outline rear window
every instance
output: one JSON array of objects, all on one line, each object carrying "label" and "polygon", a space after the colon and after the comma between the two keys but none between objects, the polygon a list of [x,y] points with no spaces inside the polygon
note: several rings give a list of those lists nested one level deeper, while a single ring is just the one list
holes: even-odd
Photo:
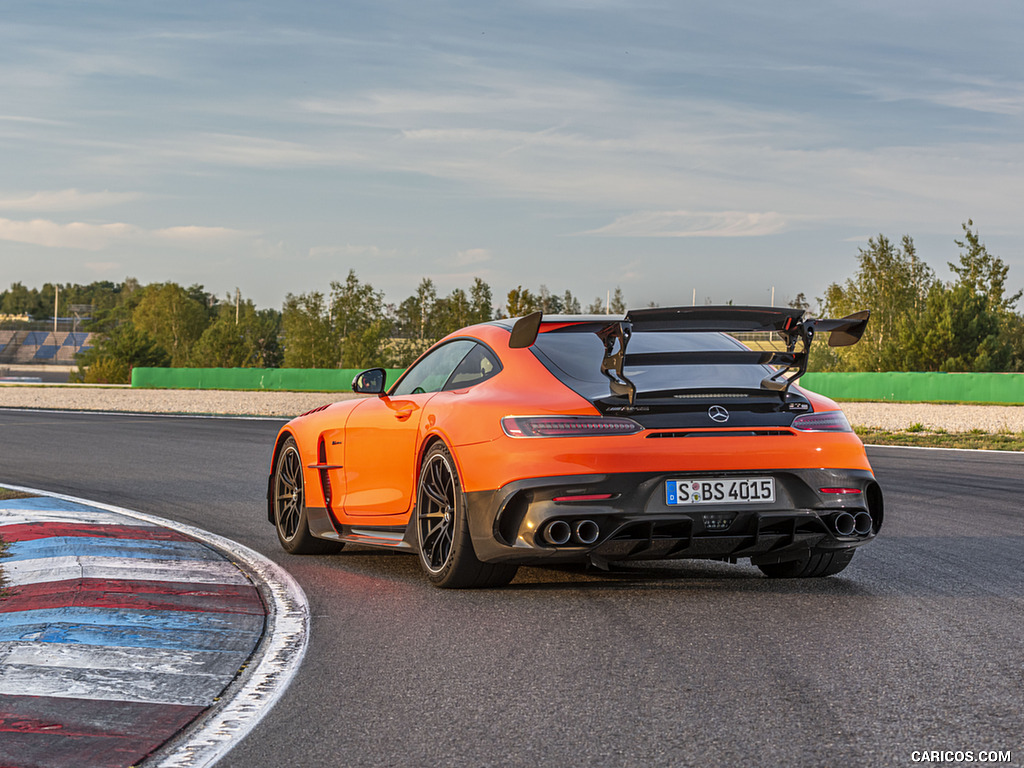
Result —
[{"label": "rear window", "polygon": [[[601,372],[600,368],[604,353],[603,344],[596,334],[587,332],[556,332],[540,333],[531,349],[552,373],[571,388],[591,399],[609,396],[608,379]],[[733,364],[729,365],[663,365],[640,367],[627,365],[623,372],[636,385],[638,393],[670,390],[720,388],[760,389],[760,381],[773,370],[763,365]],[[720,350],[743,350],[748,348],[734,339],[722,333],[685,333],[659,332],[655,333],[634,333],[627,345],[627,354],[642,353]]]}]

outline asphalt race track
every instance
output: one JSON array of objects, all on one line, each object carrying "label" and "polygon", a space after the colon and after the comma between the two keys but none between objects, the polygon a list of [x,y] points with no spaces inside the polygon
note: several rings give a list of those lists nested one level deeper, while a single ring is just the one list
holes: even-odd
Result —
[{"label": "asphalt race track", "polygon": [[254,548],[285,566],[305,589],[313,614],[311,647],[302,670],[273,711],[218,766],[522,766],[913,765],[913,752],[937,750],[1010,751],[1015,766],[1024,759],[1024,455],[878,448],[868,451],[886,495],[886,526],[838,578],[770,582],[748,565],[691,562],[655,563],[603,574],[579,569],[523,569],[510,587],[496,592],[445,592],[428,586],[414,557],[351,548],[333,557],[296,557],[283,554],[265,517],[266,464],[278,422],[0,411],[0,481],[81,496],[196,525]]}]

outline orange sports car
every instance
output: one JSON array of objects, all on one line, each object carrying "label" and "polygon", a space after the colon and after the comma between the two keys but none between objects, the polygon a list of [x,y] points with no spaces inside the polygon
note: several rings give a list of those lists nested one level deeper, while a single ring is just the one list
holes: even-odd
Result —
[{"label": "orange sports car", "polygon": [[[435,344],[389,387],[382,368],[359,373],[352,390],[369,396],[327,405],[293,419],[282,428],[274,445],[268,489],[268,514],[286,551],[298,554],[329,553],[349,543],[417,553],[428,580],[441,588],[492,587],[507,584],[522,564],[579,562],[605,568],[616,561],[665,558],[748,559],[769,577],[823,577],[845,569],[858,547],[873,539],[883,523],[883,498],[861,444],[836,402],[797,387],[815,334],[828,333],[832,347],[856,343],[867,325],[866,311],[836,320],[806,318],[800,309],[704,306],[631,310],[624,316],[541,316],[497,320],[459,330]],[[740,343],[759,334],[775,339],[774,349]]]}]

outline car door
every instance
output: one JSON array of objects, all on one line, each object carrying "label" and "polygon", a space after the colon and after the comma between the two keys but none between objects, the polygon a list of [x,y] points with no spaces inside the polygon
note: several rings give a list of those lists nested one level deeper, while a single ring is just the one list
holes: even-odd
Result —
[{"label": "car door", "polygon": [[344,455],[345,487],[344,514],[356,517],[401,515],[407,513],[412,506],[418,469],[416,465],[421,417],[425,404],[439,392],[468,353],[477,345],[470,339],[457,339],[434,348],[406,372],[389,394],[365,399],[353,411],[346,425]]}]

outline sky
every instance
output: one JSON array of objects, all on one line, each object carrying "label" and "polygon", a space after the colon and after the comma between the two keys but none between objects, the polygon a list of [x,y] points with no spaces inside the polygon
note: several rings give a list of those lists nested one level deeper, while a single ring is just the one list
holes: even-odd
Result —
[{"label": "sky", "polygon": [[388,0],[353,2],[8,0],[0,17],[0,287],[104,280],[201,284],[217,296],[239,291],[262,307],[280,307],[287,293],[325,292],[351,270],[397,304],[429,276],[442,296],[481,277],[493,288],[496,307],[514,286],[572,292],[587,303],[620,286],[629,306],[711,303],[782,304],[802,293],[812,299],[856,273],[858,251],[872,235],[912,236],[922,257],[946,280],[966,221],[971,218],[989,250],[1010,265],[1008,292],[1024,288],[1024,2],[917,0],[874,2],[545,0],[501,3]]}]

